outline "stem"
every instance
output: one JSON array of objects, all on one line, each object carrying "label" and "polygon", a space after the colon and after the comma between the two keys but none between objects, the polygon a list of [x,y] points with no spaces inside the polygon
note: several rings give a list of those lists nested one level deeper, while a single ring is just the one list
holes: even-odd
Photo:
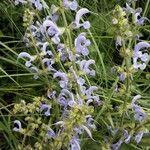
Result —
[{"label": "stem", "polygon": [[[125,61],[126,71],[127,75],[126,84],[126,94],[123,106],[123,111],[121,121],[121,128],[123,125],[124,119],[126,110],[127,102],[130,96],[130,87],[131,83],[130,74],[131,58],[131,57],[127,55],[127,57],[126,55],[124,59]],[[126,48],[124,40],[123,42],[123,48],[125,55],[126,53]],[[130,43],[132,42],[129,42],[128,49],[130,47]]]}]

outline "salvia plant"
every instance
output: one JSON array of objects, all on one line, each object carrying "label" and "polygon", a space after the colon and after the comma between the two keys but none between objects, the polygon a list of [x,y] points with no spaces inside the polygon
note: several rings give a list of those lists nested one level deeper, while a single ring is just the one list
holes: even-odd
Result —
[{"label": "salvia plant", "polygon": [[[16,116],[23,114],[22,116],[13,118],[11,131],[19,141],[15,149],[24,150],[78,150],[85,149],[87,143],[95,143],[96,148],[88,148],[91,149],[113,150],[124,149],[141,149],[142,145],[139,145],[150,135],[149,130],[150,130],[149,109],[145,106],[143,102],[145,98],[143,93],[136,89],[136,81],[145,70],[148,65],[150,58],[149,53],[150,43],[142,39],[142,33],[140,29],[144,26],[149,23],[149,18],[142,16],[142,8],[136,8],[136,0],[127,1],[125,6],[116,5],[114,9],[111,13],[111,32],[113,32],[115,42],[114,42],[116,50],[118,51],[122,62],[111,66],[109,73],[114,80],[107,81],[108,76],[103,61],[103,57],[91,31],[92,25],[88,18],[89,14],[94,17],[96,14],[87,8],[82,8],[76,0],[60,0],[56,3],[52,3],[42,0],[14,0],[15,8],[24,7],[23,20],[23,26],[25,30],[23,38],[25,49],[16,56],[17,63],[21,63],[33,76],[33,81],[37,82],[40,80],[47,83],[43,87],[43,94],[29,100],[21,99],[13,105],[13,115]],[[97,57],[90,56],[93,50],[99,57],[101,63],[97,63]],[[101,75],[105,75],[103,83],[95,82]]]}]

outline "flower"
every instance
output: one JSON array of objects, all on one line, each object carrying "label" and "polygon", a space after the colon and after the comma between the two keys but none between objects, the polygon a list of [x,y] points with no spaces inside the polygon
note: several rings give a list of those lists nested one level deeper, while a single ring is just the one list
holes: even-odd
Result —
[{"label": "flower", "polygon": [[77,9],[78,5],[77,1],[75,0],[72,1],[64,0],[64,5],[65,7],[70,9],[74,11],[75,10]]},{"label": "flower", "polygon": [[91,88],[90,86],[88,90],[86,90],[86,96],[88,97],[92,97],[90,96],[94,93],[93,92],[97,90],[99,88],[96,86],[91,86]]},{"label": "flower", "polygon": [[80,23],[81,17],[86,14],[90,12],[87,8],[81,8],[76,14],[75,20],[72,24],[73,28],[79,28],[83,26],[84,29],[89,29],[90,27],[90,22],[89,21],[85,21],[82,23]]},{"label": "flower", "polygon": [[86,74],[88,74],[92,76],[95,76],[95,70],[89,68],[89,67],[91,64],[95,64],[95,61],[91,59],[89,60],[83,60],[78,62],[80,66],[80,70],[81,70]]},{"label": "flower", "polygon": [[146,20],[150,20],[149,19],[145,17],[141,17],[140,14],[142,12],[142,8],[132,9],[134,8],[131,8],[126,2],[126,8],[123,8],[123,9],[126,13],[128,15],[132,14],[134,17],[134,18],[133,22],[138,25],[144,25],[144,21]]},{"label": "flower", "polygon": [[86,33],[82,33],[78,35],[78,36],[75,40],[75,44],[76,52],[83,55],[83,56],[87,56],[89,53],[89,51],[87,47],[90,46],[91,43],[90,40],[86,39],[85,35],[86,37]]},{"label": "flower", "polygon": [[37,42],[37,44],[36,44],[44,54],[44,55],[49,54],[49,56],[53,56],[53,54],[50,50],[48,46],[49,46],[49,43],[47,42],[41,43],[43,42]]},{"label": "flower", "polygon": [[68,55],[67,49],[66,49],[64,44],[59,43],[57,47],[57,49],[59,53],[61,61],[65,62],[63,61],[67,60],[68,57],[69,59],[69,53]]},{"label": "flower", "polygon": [[145,62],[149,60],[149,55],[146,53],[142,53],[140,50],[144,48],[149,48],[150,46],[150,44],[146,42],[139,42],[139,43],[135,45],[133,55],[133,67],[136,69],[140,68],[139,69],[143,70],[147,67],[146,66]]},{"label": "flower", "polygon": [[120,147],[122,143],[122,140],[120,140],[116,143],[111,145],[111,148],[114,150],[118,150]]},{"label": "flower", "polygon": [[15,5],[16,5],[20,4],[18,3],[27,4],[27,1],[23,0],[15,0]]},{"label": "flower", "polygon": [[133,110],[134,110],[135,115],[134,116],[135,120],[140,121],[138,122],[142,122],[146,120],[147,116],[146,114],[141,107],[134,103],[138,102],[136,101],[139,100],[141,97],[141,95],[136,95],[132,100],[132,101],[131,105]]},{"label": "flower", "polygon": [[88,116],[85,116],[87,124],[90,128],[95,129],[96,129],[96,127],[94,123],[94,120],[91,115],[86,115]]},{"label": "flower", "polygon": [[125,73],[121,73],[119,77],[120,81],[124,81],[126,77]]},{"label": "flower", "polygon": [[80,145],[79,139],[78,138],[74,136],[71,140],[70,143],[70,148],[67,150],[81,150]]},{"label": "flower", "polygon": [[50,116],[50,112],[51,106],[52,105],[42,104],[41,103],[40,112],[44,111],[45,116]]},{"label": "flower", "polygon": [[37,10],[41,11],[43,7],[43,6],[40,0],[35,0],[34,5],[35,6]]},{"label": "flower", "polygon": [[52,65],[54,64],[54,59],[44,58],[42,61],[42,63],[47,65],[48,69],[48,71],[52,71],[56,72],[56,68],[55,70]]},{"label": "flower", "polygon": [[135,137],[135,142],[136,140],[137,144],[141,141],[142,138],[144,133],[141,131],[137,133]]},{"label": "flower", "polygon": [[54,23],[50,20],[45,20],[43,23],[43,27],[44,31],[47,35],[51,37],[52,41],[56,44],[58,44],[60,42],[60,38],[58,37],[62,34],[61,33],[59,29],[55,23]]},{"label": "flower", "polygon": [[123,141],[127,144],[129,144],[130,140],[131,140],[131,136],[126,129],[125,131],[124,129],[124,134],[125,140]]},{"label": "flower", "polygon": [[15,120],[14,122],[14,126],[17,126],[13,128],[13,131],[19,132],[22,128],[21,122],[19,120]]},{"label": "flower", "polygon": [[47,135],[49,139],[57,137],[56,136],[56,135],[54,131],[50,128],[49,127]]},{"label": "flower", "polygon": [[58,72],[54,73],[54,76],[52,77],[57,78],[59,77],[61,80],[59,82],[61,88],[67,88],[68,83],[68,79],[67,75],[63,72],[57,71]]},{"label": "flower", "polygon": [[33,64],[32,63],[35,59],[35,58],[26,52],[22,52],[18,55],[18,59],[21,58],[28,58],[30,60],[26,60],[25,66],[28,67],[29,67]]}]

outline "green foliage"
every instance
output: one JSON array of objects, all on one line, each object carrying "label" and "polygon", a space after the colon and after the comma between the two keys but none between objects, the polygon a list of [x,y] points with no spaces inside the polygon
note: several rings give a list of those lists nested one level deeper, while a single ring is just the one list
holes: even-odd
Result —
[{"label": "green foliage", "polygon": [[[125,0],[91,0],[93,1],[85,0],[78,0],[80,6],[88,8],[92,13],[88,16],[92,26],[90,30],[88,30],[88,37],[93,43],[90,47],[90,58],[95,60],[96,76],[95,78],[90,79],[90,85],[97,85],[99,89],[97,93],[101,98],[103,105],[94,109],[94,116],[97,128],[97,131],[93,131],[93,139],[86,139],[84,134],[81,141],[81,149],[86,150],[107,150],[109,146],[104,141],[105,137],[101,136],[104,135],[110,136],[106,128],[111,125],[113,127],[120,126],[119,122],[121,117],[124,112],[124,109],[130,109],[131,98],[137,93],[142,95],[142,99],[139,103],[149,116],[150,112],[150,67],[149,63],[144,71],[140,71],[136,74],[131,86],[133,94],[128,97],[126,103],[128,108],[124,108],[124,102],[126,98],[125,94],[126,86],[121,83],[116,76],[111,74],[111,68],[115,65],[122,65],[123,58],[120,54],[119,50],[115,48],[115,42],[114,38],[116,35],[114,27],[112,25],[112,19],[113,11],[117,5],[120,6],[125,6]],[[13,121],[20,118],[23,122],[27,114],[24,110],[13,112],[17,103],[21,109],[20,102],[23,100],[30,104],[34,103],[35,98],[40,97],[41,99],[46,96],[47,89],[48,90],[54,89],[59,90],[58,84],[53,79],[49,73],[42,71],[41,76],[39,80],[33,80],[33,73],[26,68],[22,63],[23,62],[17,60],[18,54],[23,51],[29,52],[32,54],[36,53],[35,49],[26,49],[22,39],[28,25],[38,19],[42,19],[47,12],[43,12],[43,14],[35,13],[35,18],[31,16],[26,17],[31,17],[29,22],[23,22],[23,14],[30,14],[30,10],[27,10],[25,7],[15,6],[11,0],[4,1],[0,1],[0,13],[1,15],[0,20],[1,24],[0,33],[0,88],[0,149],[6,149],[17,150],[22,142],[22,138],[28,142],[27,148],[34,143],[40,131],[41,135],[45,133],[44,129],[37,129],[43,125],[36,123],[36,117],[32,125],[38,125],[32,130],[36,130],[34,137],[26,137],[26,134],[19,135],[13,132]],[[124,144],[122,145],[121,150],[147,149],[150,147],[149,136],[145,136],[138,146],[134,141],[130,145]],[[150,27],[149,23],[147,25],[136,27],[133,31],[142,33],[142,40],[150,41]],[[145,1],[139,1],[135,4],[143,8],[143,15],[150,18],[150,0]],[[141,128],[135,123],[131,122],[125,117],[123,127],[132,128]],[[57,107],[54,101],[54,114],[57,114],[50,121],[52,123],[60,117],[58,105]],[[77,118],[71,114],[69,119],[73,118],[74,122],[83,122],[82,118],[82,114],[78,114]],[[121,90],[119,94],[115,92],[114,87],[118,82]],[[66,17],[68,22],[73,19],[73,14],[67,12]],[[42,144],[42,136],[39,137],[38,141],[35,145],[39,148]],[[58,0],[47,0],[47,4],[58,4]],[[118,137],[110,137],[111,139],[109,143],[117,142]],[[150,130],[149,122],[146,122],[142,127]],[[72,34],[72,38],[76,37],[78,34],[77,32]],[[63,19],[57,23],[63,26]],[[30,112],[30,116],[37,111],[35,110]],[[50,149],[46,145],[44,149]],[[29,108],[24,107],[27,112]],[[48,121],[43,119],[43,123]],[[68,126],[72,124],[68,121]],[[133,41],[131,45],[135,45]],[[133,116],[133,113],[128,115]],[[55,144],[51,147],[55,146]]]}]

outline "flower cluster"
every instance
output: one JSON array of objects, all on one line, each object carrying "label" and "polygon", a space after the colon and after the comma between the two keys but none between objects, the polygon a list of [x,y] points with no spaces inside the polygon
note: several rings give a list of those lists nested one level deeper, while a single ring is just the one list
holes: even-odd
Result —
[{"label": "flower cluster", "polygon": [[[86,59],[90,52],[89,47],[91,43],[89,39],[86,38],[86,33],[84,32],[80,33],[71,44],[68,45],[67,43],[63,42],[63,34],[68,26],[62,27],[57,26],[57,20],[60,16],[54,21],[52,17],[48,16],[41,22],[36,22],[36,24],[29,26],[25,35],[24,40],[28,46],[32,47],[34,45],[40,51],[34,55],[32,55],[26,52],[22,52],[18,55],[18,59],[22,57],[25,61],[25,65],[28,69],[34,73],[34,79],[40,78],[43,67],[48,72],[50,72],[50,77],[57,82],[59,86],[59,90],[55,91],[55,89],[53,89],[47,93],[48,98],[55,100],[56,104],[61,108],[59,113],[60,115],[60,120],[58,122],[54,122],[55,127],[51,128],[49,124],[46,135],[50,142],[50,147],[53,149],[61,149],[62,147],[67,148],[71,150],[75,149],[78,150],[80,149],[80,136],[85,130],[92,139],[92,135],[90,129],[95,129],[96,127],[92,114],[95,108],[91,105],[100,105],[100,101],[99,96],[93,93],[98,90],[98,87],[89,85],[86,83],[89,76],[95,76],[96,74],[94,69],[95,61],[91,59]],[[91,12],[85,8],[78,9],[78,4],[75,0],[73,1],[64,0],[62,4],[64,10],[61,11],[62,15],[65,15],[64,11],[69,11],[69,9],[73,11],[77,10],[76,14],[75,19],[71,24],[71,30],[76,30],[79,28],[90,29],[90,22],[82,20],[83,15]],[[47,117],[51,116],[50,110],[53,109],[53,105],[41,102],[39,106],[38,112],[43,114]],[[66,38],[69,40],[71,34],[68,34]],[[37,63],[38,62],[43,64],[40,67]],[[53,131],[56,127],[59,131]],[[59,9],[53,14],[51,16],[57,13]]]},{"label": "flower cluster", "polygon": [[36,9],[40,11],[44,8],[48,8],[47,7],[46,3],[40,0],[15,0],[15,5],[23,4],[27,4],[32,6],[36,8]]}]

